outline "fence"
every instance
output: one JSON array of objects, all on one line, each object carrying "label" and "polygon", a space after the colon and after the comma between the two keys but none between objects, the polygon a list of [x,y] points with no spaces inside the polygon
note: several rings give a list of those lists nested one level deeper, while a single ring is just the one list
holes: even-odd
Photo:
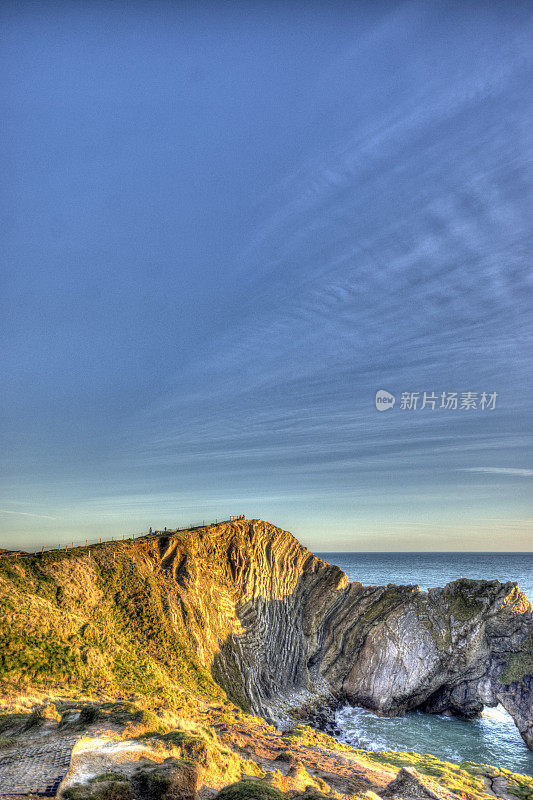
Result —
[{"label": "fence", "polygon": [[55,547],[47,547],[43,546],[40,550],[30,553],[22,551],[9,551],[5,553],[1,553],[0,557],[23,558],[41,555],[46,552],[63,551],[84,548],[114,542],[132,541],[143,538],[158,537],[189,530],[197,530],[202,528],[245,519],[244,515],[232,516],[225,520],[218,520],[207,522],[204,519],[202,522],[196,521],[188,525],[176,529],[153,530],[128,536],[124,533],[122,538],[113,536],[109,538],[101,537],[97,539],[73,540],[69,543]]}]

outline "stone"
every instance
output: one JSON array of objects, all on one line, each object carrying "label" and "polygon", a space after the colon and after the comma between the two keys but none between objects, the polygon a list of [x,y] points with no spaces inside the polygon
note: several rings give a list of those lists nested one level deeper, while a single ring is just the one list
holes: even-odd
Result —
[{"label": "stone", "polygon": [[167,758],[161,765],[153,769],[140,772],[137,777],[136,782],[141,791],[148,792],[150,797],[154,800],[195,800],[200,784],[200,774],[197,766],[172,758]]},{"label": "stone", "polygon": [[411,767],[402,767],[397,776],[385,789],[382,793],[382,798],[403,798],[403,800],[459,800],[458,796],[447,790],[442,788],[426,777],[421,775],[417,770]]}]

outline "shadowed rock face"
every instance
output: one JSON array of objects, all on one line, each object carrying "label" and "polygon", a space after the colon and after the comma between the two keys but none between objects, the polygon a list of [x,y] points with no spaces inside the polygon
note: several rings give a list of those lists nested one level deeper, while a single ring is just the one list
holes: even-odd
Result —
[{"label": "shadowed rock face", "polygon": [[[289,533],[260,520],[241,520],[192,531],[106,545],[10,563],[0,576],[0,607],[4,613],[0,631],[6,643],[0,666],[6,688],[18,690],[21,679],[45,686],[62,685],[65,680],[111,692],[144,685],[156,693],[172,683],[220,694],[208,671],[238,705],[275,720],[285,707],[338,698],[387,714],[401,714],[411,709],[477,715],[484,705],[502,703],[512,716],[525,742],[533,749],[533,608],[514,583],[462,580],[423,593],[415,586],[373,587],[349,582],[344,572],[310,553]],[[64,673],[52,673],[47,653],[53,653]],[[12,679],[15,656],[20,670]]]},{"label": "shadowed rock face", "polygon": [[[188,586],[190,591],[195,581],[209,580],[209,562],[222,557],[228,601],[237,624],[213,651],[212,667],[216,678],[234,699],[245,702],[258,713],[275,717],[281,703],[302,690],[317,694],[331,693],[381,713],[400,714],[415,708],[474,716],[485,706],[501,703],[513,717],[525,742],[533,749],[533,701],[530,651],[533,627],[532,606],[514,583],[463,579],[425,593],[415,586],[371,587],[349,582],[344,572],[313,555],[290,534],[260,520],[244,521],[211,528],[195,561],[198,573]],[[519,674],[519,665],[526,665],[526,672]]]}]

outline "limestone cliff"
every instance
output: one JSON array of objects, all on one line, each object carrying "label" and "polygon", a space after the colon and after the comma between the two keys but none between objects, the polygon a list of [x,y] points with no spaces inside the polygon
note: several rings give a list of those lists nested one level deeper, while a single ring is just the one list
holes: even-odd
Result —
[{"label": "limestone cliff", "polygon": [[[108,692],[130,689],[159,692],[166,686],[193,682],[195,690],[216,695],[220,685],[240,706],[274,718],[284,703],[301,701],[306,697],[331,694],[384,713],[397,714],[415,708],[473,715],[484,706],[501,702],[512,715],[525,742],[533,749],[533,612],[530,604],[514,583],[460,580],[426,593],[413,586],[374,587],[350,582],[342,571],[311,554],[291,534],[260,520],[242,520],[202,529],[95,548],[17,562],[2,558],[0,592],[4,595],[0,673],[6,685],[19,685],[29,676],[33,682],[53,683],[52,659],[62,656],[62,678],[86,686],[102,685]],[[10,656],[18,636],[27,644],[23,660],[29,669],[13,672]],[[36,655],[32,630],[46,626],[49,657]],[[46,660],[36,671],[34,659]]]}]

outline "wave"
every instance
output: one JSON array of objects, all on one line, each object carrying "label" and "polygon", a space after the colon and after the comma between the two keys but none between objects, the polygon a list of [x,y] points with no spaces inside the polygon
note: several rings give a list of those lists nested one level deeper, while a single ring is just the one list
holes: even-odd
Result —
[{"label": "wave", "polygon": [[341,741],[361,749],[376,751],[400,750],[431,754],[445,760],[460,761],[474,761],[490,764],[533,776],[533,752],[529,751],[523,742],[510,716],[502,706],[486,708],[478,719],[472,720],[444,715],[432,715],[414,711],[402,717],[381,717],[366,709],[344,706],[336,712],[336,726],[340,732],[337,737]]}]

